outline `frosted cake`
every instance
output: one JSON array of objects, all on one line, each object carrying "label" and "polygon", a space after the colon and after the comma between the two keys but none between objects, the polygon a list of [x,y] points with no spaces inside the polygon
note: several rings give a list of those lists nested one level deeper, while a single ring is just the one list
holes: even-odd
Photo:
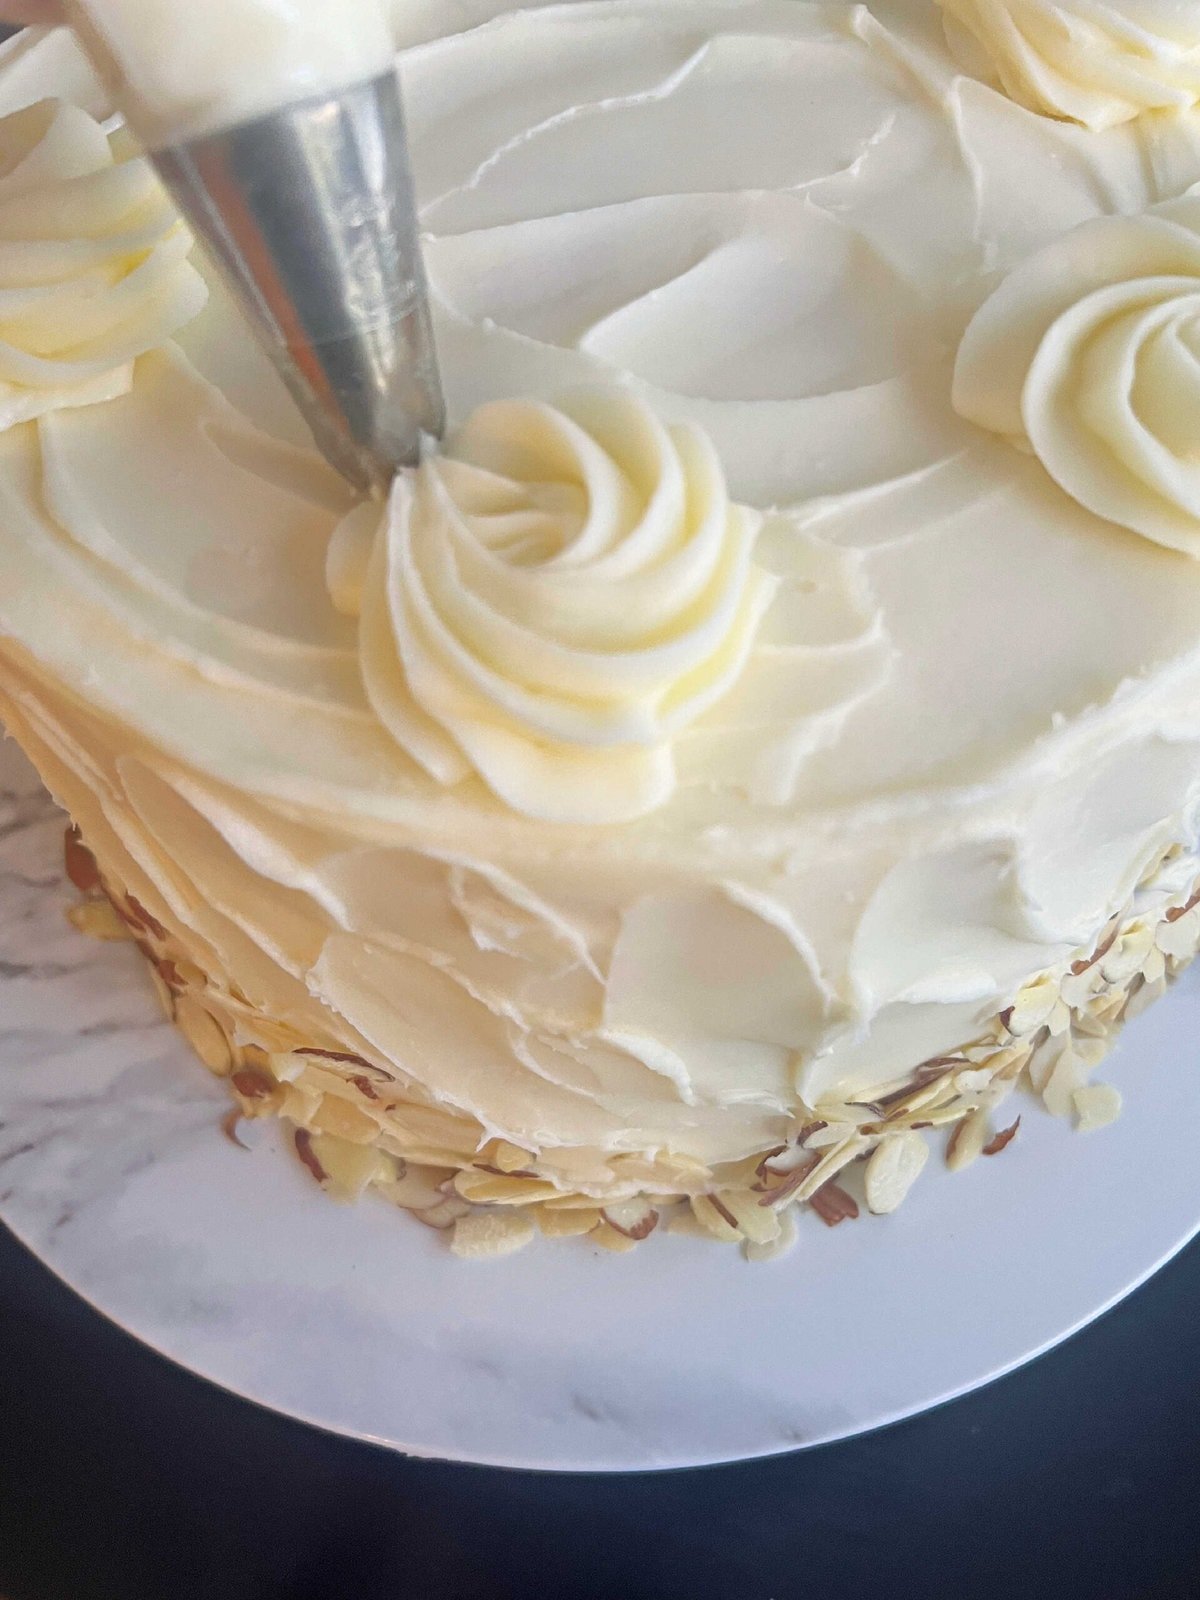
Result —
[{"label": "frosted cake", "polygon": [[590,0],[510,11],[493,0],[401,6],[398,38],[451,434],[386,504],[358,503],[314,451],[297,415],[63,33],[29,34],[4,47],[0,74],[0,713],[71,818],[66,857],[82,928],[137,940],[166,1008],[245,1117],[281,1116],[313,1177],[341,1196],[371,1189],[449,1234],[461,1255],[499,1254],[543,1231],[623,1251],[660,1225],[777,1253],[806,1208],[828,1221],[895,1208],[932,1151],[958,1168],[1013,1138],[1024,1088],[1086,1128],[1112,1118],[1119,1098],[1093,1074],[1120,1023],[1155,998],[1200,941],[1196,847],[1200,725],[1200,189],[1200,13],[1165,3],[877,0],[866,6],[784,0]]}]

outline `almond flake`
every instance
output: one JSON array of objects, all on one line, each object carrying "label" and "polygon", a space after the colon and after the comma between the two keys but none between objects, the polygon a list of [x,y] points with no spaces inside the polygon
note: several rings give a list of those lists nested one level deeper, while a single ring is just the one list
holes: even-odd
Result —
[{"label": "almond flake", "polygon": [[946,1165],[953,1171],[963,1170],[981,1154],[989,1138],[989,1120],[986,1110],[979,1108],[969,1114],[954,1128],[946,1147]]},{"label": "almond flake", "polygon": [[130,940],[130,933],[125,923],[107,900],[96,900],[79,902],[70,906],[66,913],[68,919],[77,930],[87,936],[98,940],[116,942]]},{"label": "almond flake", "polygon": [[786,1211],[778,1215],[779,1231],[774,1239],[764,1242],[747,1239],[742,1246],[743,1255],[749,1262],[764,1262],[775,1258],[789,1251],[797,1241],[798,1232],[793,1212]]},{"label": "almond flake", "polygon": [[850,1195],[834,1181],[829,1180],[808,1196],[808,1203],[827,1226],[834,1227],[843,1221],[857,1219],[859,1215],[858,1205]]},{"label": "almond flake", "polygon": [[636,1248],[637,1241],[629,1235],[618,1230],[602,1220],[587,1236],[593,1243],[612,1253],[627,1253]]},{"label": "almond flake", "polygon": [[864,1180],[868,1208],[874,1214],[888,1214],[897,1209],[927,1162],[929,1151],[926,1143],[917,1132],[909,1131],[884,1138],[871,1154],[866,1166]]},{"label": "almond flake", "polygon": [[436,1205],[412,1211],[414,1218],[429,1227],[442,1231],[448,1229],[460,1219],[468,1215],[471,1209],[464,1201],[455,1196],[448,1196]]},{"label": "almond flake", "polygon": [[233,1053],[226,1033],[211,1012],[190,994],[183,994],[175,1001],[175,1022],[204,1065],[218,1075],[227,1075],[233,1062]]},{"label": "almond flake", "polygon": [[1194,907],[1176,918],[1163,921],[1157,928],[1155,934],[1155,945],[1164,955],[1177,960],[1186,960],[1192,958],[1200,944],[1200,907]]},{"label": "almond flake", "polygon": [[982,1154],[986,1156],[993,1156],[1003,1151],[1016,1135],[1022,1119],[1018,1116],[1014,1123],[994,1136],[982,1149]]},{"label": "almond flake", "polygon": [[551,1237],[565,1237],[589,1234],[603,1221],[599,1208],[571,1210],[551,1210],[543,1205],[538,1207],[535,1213],[538,1225],[544,1235]]},{"label": "almond flake", "polygon": [[64,865],[68,880],[82,893],[90,893],[100,886],[100,874],[95,857],[89,847],[83,842],[81,833],[77,826],[71,825],[64,831]]},{"label": "almond flake", "polygon": [[702,1195],[693,1197],[690,1202],[692,1211],[697,1220],[710,1236],[724,1242],[738,1242],[742,1236],[735,1220],[726,1208],[714,1196]]},{"label": "almond flake", "polygon": [[509,1255],[521,1249],[531,1242],[536,1228],[532,1216],[517,1210],[499,1213],[471,1213],[455,1221],[451,1249],[454,1254],[465,1259],[485,1259]]},{"label": "almond flake", "polygon": [[749,1190],[730,1190],[721,1191],[719,1201],[726,1214],[744,1237],[750,1242],[764,1245],[772,1242],[778,1237],[781,1227],[780,1214],[772,1209],[762,1207],[757,1194]]},{"label": "almond flake", "polygon": [[644,1239],[658,1226],[659,1212],[640,1197],[625,1201],[608,1203],[601,1210],[602,1218],[607,1225],[635,1242]]},{"label": "almond flake", "polygon": [[1049,976],[1043,976],[1026,985],[1019,991],[1014,1004],[1000,1014],[1002,1021],[1010,1034],[1020,1037],[1034,1032],[1048,1020],[1059,998],[1059,987]]},{"label": "almond flake", "polygon": [[347,1098],[331,1093],[325,1093],[322,1097],[312,1117],[313,1128],[347,1141],[362,1145],[371,1145],[377,1140],[380,1130],[379,1123]]},{"label": "almond flake", "polygon": [[1075,1091],[1073,1099],[1078,1118],[1078,1128],[1083,1131],[1091,1131],[1106,1126],[1116,1120],[1120,1113],[1122,1105],[1122,1098],[1119,1092],[1111,1086],[1098,1084],[1083,1086]]}]

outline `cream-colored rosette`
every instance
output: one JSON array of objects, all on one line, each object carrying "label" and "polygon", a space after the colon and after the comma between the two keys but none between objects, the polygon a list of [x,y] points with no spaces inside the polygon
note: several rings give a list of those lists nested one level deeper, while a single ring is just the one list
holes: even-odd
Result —
[{"label": "cream-colored rosette", "polygon": [[395,739],[438,781],[454,784],[475,771],[511,808],[550,821],[601,823],[629,820],[662,805],[676,784],[672,739],[733,686],[777,582],[751,563],[759,514],[729,502],[721,464],[707,438],[692,426],[667,427],[632,392],[585,391],[549,404],[526,399],[490,403],[475,411],[440,454],[397,482],[378,530],[363,507],[344,524],[330,551],[331,590],[341,609],[359,613],[362,670],[371,705]]},{"label": "cream-colored rosette", "polygon": [[163,343],[202,308],[207,294],[202,277],[186,260],[191,240],[145,158],[117,160],[106,131],[82,109],[49,99],[0,119],[0,429],[57,409],[111,399],[129,389],[135,357]]},{"label": "cream-colored rosette", "polygon": [[1200,193],[1192,193],[1138,216],[1097,219],[1072,230],[1016,268],[976,313],[959,348],[954,383],[954,405],[962,416],[1031,448],[1056,482],[1089,511],[1165,545],[1200,557]]},{"label": "cream-colored rosette", "polygon": [[947,38],[961,56],[982,51],[1006,93],[1022,106],[1098,130],[1127,121],[1147,111],[1190,107],[1200,101],[1200,5],[1194,0],[939,0],[946,14]]}]

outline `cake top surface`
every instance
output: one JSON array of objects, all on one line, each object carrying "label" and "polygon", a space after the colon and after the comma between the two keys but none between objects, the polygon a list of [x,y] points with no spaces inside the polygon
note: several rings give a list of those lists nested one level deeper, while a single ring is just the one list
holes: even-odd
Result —
[{"label": "cake top surface", "polygon": [[[584,675],[571,630],[582,589],[563,589],[566,613],[529,623],[546,670],[479,646],[487,668],[527,696],[485,751],[457,700],[427,740],[393,690],[413,688],[395,606],[435,583],[438,548],[395,535],[371,572],[361,565],[362,524],[216,283],[201,313],[130,366],[125,391],[101,404],[65,403],[0,436],[0,624],[32,671],[64,684],[63,738],[75,704],[103,713],[242,847],[268,813],[298,859],[322,840],[372,840],[490,866],[558,905],[572,930],[605,926],[612,1023],[641,1012],[638,971],[697,920],[780,975],[746,1029],[812,1039],[852,1012],[978,1002],[1102,921],[1185,810],[1200,756],[1200,565],[1129,514],[1132,467],[1104,480],[1116,442],[1077,483],[1053,465],[1080,388],[1122,365],[1067,340],[1031,423],[992,383],[1030,318],[1023,270],[1077,226],[1121,216],[1139,228],[1126,275],[1162,275],[1151,211],[1200,182],[1200,112],[1177,106],[1092,129],[1026,109],[966,67],[926,0],[814,5],[795,0],[594,0],[519,9],[468,0],[406,10],[400,55],[440,358],[454,425],[491,403],[540,402],[543,422],[618,391],[650,430],[710,443],[729,504],[711,544],[734,569],[744,517],[755,537],[730,594],[753,611],[736,671],[694,715],[662,725],[658,766],[635,785],[610,725],[553,704],[558,662]],[[0,74],[0,112],[55,93],[102,117],[104,102],[61,34],[10,44]],[[582,762],[572,787],[529,763],[530,732],[561,713]],[[665,624],[615,583],[604,626],[648,648]],[[612,907],[637,900],[636,885],[686,878],[705,889],[622,917],[617,960]],[[1166,463],[1153,515],[1190,518],[1189,485]],[[1168,266],[1186,299],[1200,279],[1180,245]],[[1179,350],[1196,350],[1193,320],[1162,357],[1179,385]],[[1138,407],[1169,456],[1181,454],[1165,423]],[[970,324],[976,365],[958,354]],[[78,214],[61,194],[60,230]]]}]

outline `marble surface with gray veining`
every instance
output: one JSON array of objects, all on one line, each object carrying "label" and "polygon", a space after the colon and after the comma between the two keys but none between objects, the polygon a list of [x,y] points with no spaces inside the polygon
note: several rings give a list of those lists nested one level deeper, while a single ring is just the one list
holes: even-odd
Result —
[{"label": "marble surface with gray veining", "polygon": [[257,1124],[251,1151],[238,1150],[218,1132],[226,1095],[163,1021],[135,950],[85,939],[64,918],[73,893],[61,874],[62,820],[11,743],[0,749],[0,1216],[42,1259],[101,1310],[180,1363],[234,1390],[301,1417],[420,1453],[512,1465],[613,1469],[678,1465],[779,1451],[861,1430],[976,1385],[1065,1335],[1140,1280],[1200,1227],[1200,1188],[1191,1151],[1200,1117],[1200,983],[1195,974],[1132,1028],[1108,1075],[1126,1092],[1126,1113],[1112,1130],[1080,1137],[1028,1105],[1021,1136],[1002,1157],[951,1177],[933,1163],[898,1214],[828,1230],[805,1216],[797,1249],[777,1263],[750,1268],[731,1247],[657,1236],[629,1256],[611,1256],[578,1242],[540,1243],[518,1256],[478,1265],[455,1261],[441,1238],[373,1199],[347,1208],[321,1194],[269,1125]]}]

